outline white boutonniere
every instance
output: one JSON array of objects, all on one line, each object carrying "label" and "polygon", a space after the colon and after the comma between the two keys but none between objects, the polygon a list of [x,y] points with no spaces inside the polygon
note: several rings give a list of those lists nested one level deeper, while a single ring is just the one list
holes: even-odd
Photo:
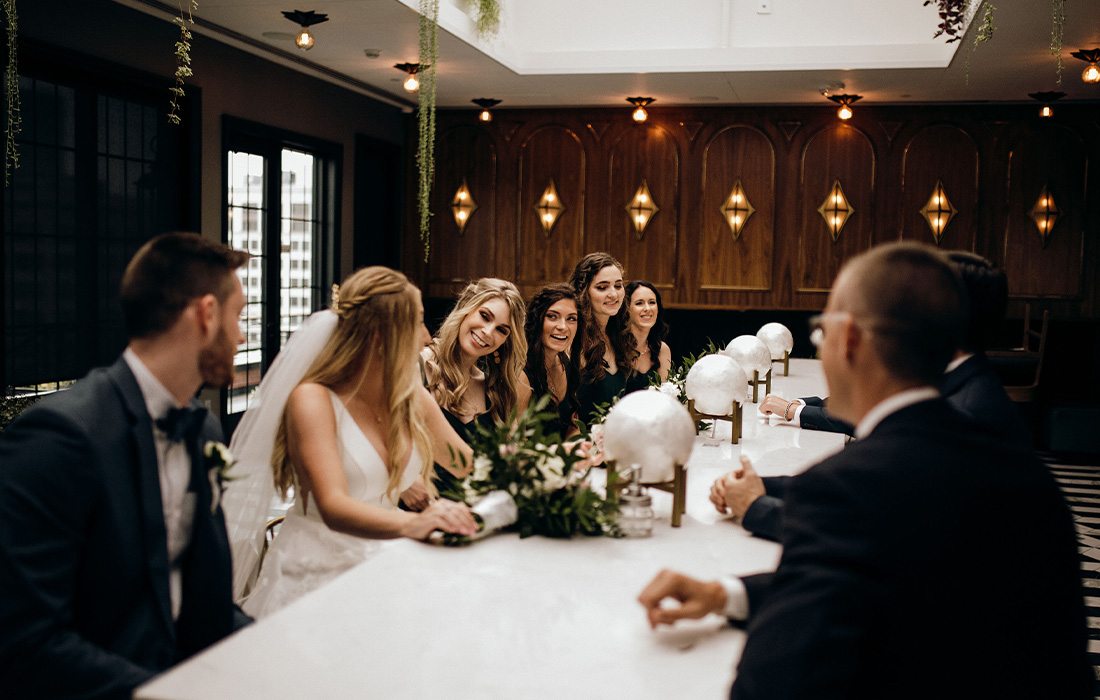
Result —
[{"label": "white boutonniere", "polygon": [[215,441],[207,441],[203,447],[203,454],[211,488],[211,502],[210,509],[212,514],[216,513],[220,503],[221,496],[226,487],[225,484],[235,478],[228,473],[236,463],[236,459],[225,444]]}]

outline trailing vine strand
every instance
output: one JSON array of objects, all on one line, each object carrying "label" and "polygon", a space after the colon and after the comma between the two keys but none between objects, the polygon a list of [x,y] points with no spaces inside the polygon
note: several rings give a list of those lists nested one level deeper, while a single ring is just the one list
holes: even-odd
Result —
[{"label": "trailing vine strand", "polygon": [[18,24],[15,0],[2,0],[7,22],[7,33],[8,53],[4,79],[6,93],[5,164],[5,188],[10,184],[12,172],[20,166],[19,152],[16,137],[21,131],[22,124],[17,55],[17,42]]},{"label": "trailing vine strand", "polygon": [[437,27],[439,0],[420,0],[419,7],[420,14],[418,26],[419,39],[420,85],[418,100],[418,145],[416,158],[418,167],[418,203],[419,231],[424,250],[424,262],[428,261],[430,250],[430,226],[431,222],[430,195],[435,171],[434,148],[436,125],[436,69],[438,56]]},{"label": "trailing vine strand", "polygon": [[478,0],[477,5],[477,29],[478,35],[483,37],[491,34],[495,34],[499,27],[500,17],[500,7],[499,0]]},{"label": "trailing vine strand", "polygon": [[178,4],[180,11],[179,17],[173,18],[173,23],[179,27],[180,35],[174,46],[174,54],[176,58],[177,66],[174,74],[175,82],[173,86],[169,88],[170,96],[170,111],[168,115],[168,122],[176,126],[181,123],[179,99],[185,96],[184,79],[192,76],[190,51],[192,35],[189,29],[194,23],[193,14],[198,8],[197,0],[184,0],[188,3],[186,12],[182,3]]},{"label": "trailing vine strand", "polygon": [[1065,0],[1052,0],[1052,23],[1050,49],[1051,54],[1056,56],[1057,85],[1062,85],[1063,62],[1061,56],[1063,44],[1065,13]]}]

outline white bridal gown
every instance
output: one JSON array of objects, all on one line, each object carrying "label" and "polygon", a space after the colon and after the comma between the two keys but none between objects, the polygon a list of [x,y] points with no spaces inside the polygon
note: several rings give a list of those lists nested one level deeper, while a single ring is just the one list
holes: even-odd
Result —
[{"label": "white bridal gown", "polygon": [[[263,617],[283,607],[302,595],[321,586],[347,570],[364,561],[380,547],[381,542],[332,531],[323,522],[313,495],[309,493],[307,509],[300,498],[291,508],[264,560],[256,586],[242,606],[245,611],[256,618]],[[365,503],[392,509],[398,504],[385,493],[389,474],[377,451],[361,430],[335,393],[329,390],[337,422],[337,438],[341,448],[342,464],[350,496]],[[397,494],[411,486],[418,476],[420,469],[420,458],[414,451],[404,469]]]}]

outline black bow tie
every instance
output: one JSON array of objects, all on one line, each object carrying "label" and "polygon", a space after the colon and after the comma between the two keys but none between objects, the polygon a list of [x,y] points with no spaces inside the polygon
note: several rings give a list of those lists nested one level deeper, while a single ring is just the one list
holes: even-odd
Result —
[{"label": "black bow tie", "polygon": [[200,407],[187,407],[181,408],[175,407],[170,409],[165,416],[156,420],[155,425],[166,434],[167,439],[172,442],[179,442],[185,439],[192,440],[199,434],[207,414],[207,409]]}]

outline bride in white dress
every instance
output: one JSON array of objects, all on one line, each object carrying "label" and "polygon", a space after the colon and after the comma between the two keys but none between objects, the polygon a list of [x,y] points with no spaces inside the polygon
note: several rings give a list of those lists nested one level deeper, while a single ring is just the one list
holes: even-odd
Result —
[{"label": "bride in white dress", "polygon": [[252,576],[272,487],[284,496],[293,488],[296,499],[242,608],[251,615],[262,618],[366,559],[380,545],[376,540],[403,537],[423,539],[436,530],[471,535],[477,528],[466,506],[437,499],[420,513],[403,512],[396,507],[401,492],[417,483],[434,497],[430,476],[433,455],[456,451],[470,463],[471,451],[446,421],[433,398],[421,384],[417,364],[418,337],[423,315],[419,292],[401,273],[382,267],[368,267],[353,274],[343,283],[333,310],[317,313],[293,336],[264,379],[230,446],[239,459],[223,501],[234,550],[235,593],[239,596]]}]

